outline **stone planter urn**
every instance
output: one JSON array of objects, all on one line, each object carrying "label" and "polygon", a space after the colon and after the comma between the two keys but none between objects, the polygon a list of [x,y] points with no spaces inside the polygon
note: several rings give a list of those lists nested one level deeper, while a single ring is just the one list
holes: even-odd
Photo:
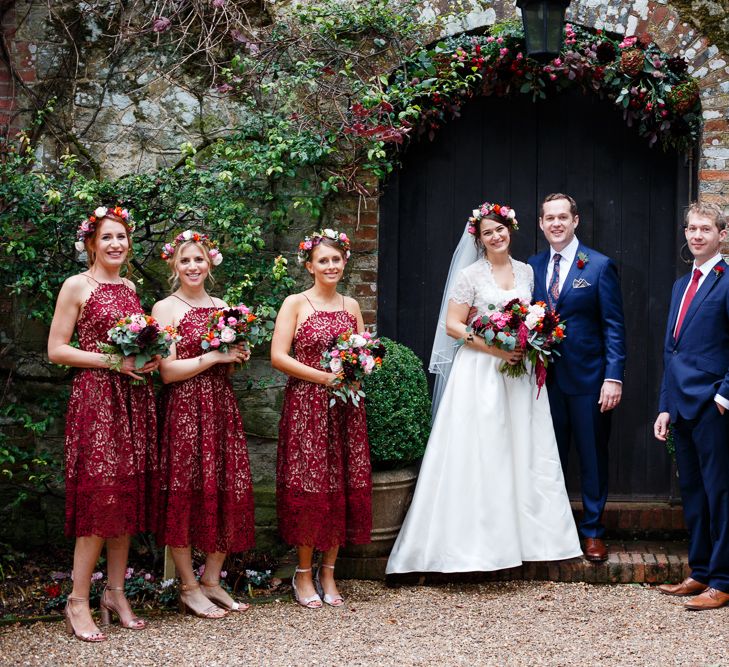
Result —
[{"label": "stone planter urn", "polygon": [[372,472],[372,507],[373,515],[372,540],[370,544],[348,546],[340,550],[337,562],[337,577],[342,578],[371,579],[384,579],[387,559],[396,539],[410,504],[417,480],[418,466],[411,466],[406,468],[390,471]]}]

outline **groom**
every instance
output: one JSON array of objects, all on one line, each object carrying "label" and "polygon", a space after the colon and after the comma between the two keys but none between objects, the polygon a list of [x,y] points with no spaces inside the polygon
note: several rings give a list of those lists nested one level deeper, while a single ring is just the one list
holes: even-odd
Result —
[{"label": "groom", "polygon": [[689,563],[692,575],[680,584],[659,586],[659,591],[669,595],[695,595],[684,605],[689,610],[717,609],[729,604],[729,412],[729,274],[729,267],[720,254],[720,245],[727,235],[726,220],[716,205],[695,203],[688,208],[685,220],[685,238],[694,259],[692,271],[674,283],[664,346],[664,374],[661,388],[659,414],[654,426],[656,438],[665,442],[671,421],[685,519],[689,532]]},{"label": "groom", "polygon": [[607,560],[607,548],[603,540],[604,528],[601,519],[607,497],[608,473],[608,443],[612,410],[620,403],[625,361],[625,338],[621,291],[615,264],[607,257],[580,243],[575,235],[579,222],[576,202],[570,195],[555,193],[546,197],[541,207],[539,224],[551,248],[527,260],[534,270],[534,300],[543,301],[567,323],[566,336],[558,350],[560,355],[548,368],[547,387],[553,422],[563,469],[566,473],[570,446],[573,439],[579,456],[583,514],[578,529],[585,540],[583,550],[588,560],[597,562]]}]

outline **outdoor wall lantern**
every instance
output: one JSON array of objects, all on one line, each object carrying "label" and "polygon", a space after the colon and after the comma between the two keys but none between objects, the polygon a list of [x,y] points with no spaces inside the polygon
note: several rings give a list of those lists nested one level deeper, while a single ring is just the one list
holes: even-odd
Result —
[{"label": "outdoor wall lantern", "polygon": [[565,11],[571,0],[516,0],[516,6],[521,9],[526,45],[527,55],[535,59],[545,61],[555,57],[560,53],[563,43],[563,32]]}]

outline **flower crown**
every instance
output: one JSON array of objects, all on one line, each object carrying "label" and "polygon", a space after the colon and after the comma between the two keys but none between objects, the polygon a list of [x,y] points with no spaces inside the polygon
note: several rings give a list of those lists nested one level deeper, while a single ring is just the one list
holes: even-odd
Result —
[{"label": "flower crown", "polygon": [[345,233],[327,228],[318,231],[309,236],[305,236],[303,241],[299,242],[298,253],[298,262],[302,264],[310,260],[311,253],[314,247],[320,244],[322,240],[326,238],[335,241],[340,250],[344,251],[345,259],[348,260],[351,254],[350,249],[350,241]]},{"label": "flower crown", "polygon": [[477,233],[477,222],[490,214],[494,214],[498,215],[504,219],[507,226],[514,231],[518,230],[518,223],[516,219],[515,210],[507,206],[485,202],[472,211],[472,215],[468,220],[468,232],[475,236]]},{"label": "flower crown", "polygon": [[97,223],[106,216],[111,214],[125,221],[131,233],[135,228],[134,222],[128,210],[119,206],[111,207],[100,206],[95,209],[93,214],[84,219],[77,230],[77,240],[75,243],[75,247],[78,252],[84,252],[86,239],[94,233]]},{"label": "flower crown", "polygon": [[205,234],[198,233],[191,230],[187,230],[177,235],[172,242],[166,243],[163,247],[161,254],[161,259],[168,260],[173,257],[178,245],[188,241],[192,241],[205,245],[208,249],[211,261],[214,266],[220,265],[223,260],[223,256],[218,249],[217,242],[213,241]]}]

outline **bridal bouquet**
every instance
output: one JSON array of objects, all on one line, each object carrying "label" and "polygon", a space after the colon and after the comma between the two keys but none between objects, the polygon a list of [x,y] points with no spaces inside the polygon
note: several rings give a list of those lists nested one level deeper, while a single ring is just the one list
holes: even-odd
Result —
[{"label": "bridal bouquet", "polygon": [[565,337],[566,324],[560,321],[559,315],[555,312],[548,309],[545,303],[540,301],[529,306],[525,315],[524,324],[528,332],[526,339],[526,358],[531,362],[536,374],[536,384],[540,391],[546,380],[548,364],[554,355],[560,356],[558,351],[554,349]]},{"label": "bridal bouquet", "polygon": [[[135,355],[135,368],[140,369],[156,355],[164,358],[169,356],[171,345],[181,340],[175,328],[169,326],[161,328],[159,324],[153,317],[143,314],[133,314],[120,319],[108,332],[108,343],[98,343],[99,349],[104,353],[110,355],[130,356]],[[114,370],[118,371],[121,367],[121,360],[109,366]]]},{"label": "bridal bouquet", "polygon": [[[500,349],[513,352],[517,346],[525,347],[527,332],[525,321],[529,306],[518,299],[512,299],[500,307],[492,304],[488,305],[489,313],[475,319],[471,324],[470,329],[474,334],[483,338],[487,345],[492,345]],[[502,363],[499,370],[511,377],[519,377],[527,373],[526,365],[523,359],[516,364]]]},{"label": "bridal bouquet", "polygon": [[249,349],[258,343],[261,333],[258,318],[246,305],[242,304],[214,311],[209,318],[206,332],[202,335],[201,346],[204,351],[215,350],[227,352],[230,346],[237,343],[242,343]]},{"label": "bridal bouquet", "polygon": [[475,334],[483,337],[486,343],[511,352],[518,346],[525,350],[525,357],[517,364],[502,363],[500,371],[511,377],[519,377],[527,373],[527,368],[524,358],[530,362],[535,371],[536,383],[540,391],[546,380],[547,367],[554,355],[559,356],[559,352],[554,348],[565,338],[566,323],[561,322],[558,314],[548,309],[544,301],[528,305],[515,298],[500,307],[489,305],[489,314],[477,318],[472,322],[471,329]]},{"label": "bridal bouquet", "polygon": [[379,339],[375,338],[368,332],[357,334],[350,330],[341,334],[333,341],[330,349],[324,352],[321,362],[322,368],[339,376],[339,383],[332,388],[333,397],[330,401],[330,407],[334,405],[337,396],[345,405],[349,399],[356,407],[365,395],[360,387],[360,383],[364,377],[380,367],[386,351]]}]

